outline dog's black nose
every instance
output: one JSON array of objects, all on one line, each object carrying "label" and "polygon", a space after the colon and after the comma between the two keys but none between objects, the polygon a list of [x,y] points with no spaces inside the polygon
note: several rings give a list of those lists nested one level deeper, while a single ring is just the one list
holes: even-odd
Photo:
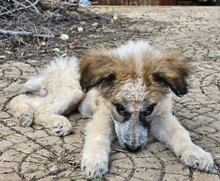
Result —
[{"label": "dog's black nose", "polygon": [[127,150],[131,152],[137,152],[139,149],[140,151],[141,145],[137,147],[132,145],[129,145],[125,143],[126,144],[124,144]]}]

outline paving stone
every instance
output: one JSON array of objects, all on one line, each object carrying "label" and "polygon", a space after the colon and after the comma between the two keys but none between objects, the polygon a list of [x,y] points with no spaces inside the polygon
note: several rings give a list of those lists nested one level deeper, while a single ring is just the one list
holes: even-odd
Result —
[{"label": "paving stone", "polygon": [[22,127],[17,125],[17,123],[15,123],[15,126],[14,124],[13,129],[25,135],[26,135],[26,132],[33,132],[34,131],[32,127]]},{"label": "paving stone", "polygon": [[201,173],[203,172],[197,172],[197,171],[193,173],[193,178],[192,176],[193,181],[203,181],[201,180],[208,181],[219,181],[220,179],[218,175],[203,173],[205,172]]},{"label": "paving stone", "polygon": [[27,162],[36,163],[44,163],[48,162],[48,160],[49,158],[48,159],[49,156],[48,154],[48,157],[43,156],[39,154],[35,153],[32,154],[29,154],[31,155],[27,157],[25,161]]},{"label": "paving stone", "polygon": [[162,169],[162,165],[160,164],[160,160],[159,160],[152,155],[151,154],[147,154],[143,157],[138,157],[134,159],[135,166],[138,168],[149,168]]},{"label": "paving stone", "polygon": [[41,155],[45,157],[49,157],[51,153],[52,152],[47,151],[49,150],[43,149],[39,149],[41,150],[36,151],[36,155],[37,154]]},{"label": "paving stone", "polygon": [[64,137],[64,142],[70,144],[74,143],[75,142],[75,138],[72,138],[75,136],[71,135],[68,135]]},{"label": "paving stone", "polygon": [[26,155],[26,154],[19,152],[14,149],[10,149],[4,152],[3,153],[0,157],[0,161],[5,161],[10,162],[12,161],[17,162],[21,162],[22,160]]},{"label": "paving stone", "polygon": [[201,137],[203,138],[194,141],[194,143],[195,143],[200,146],[203,147],[203,145],[206,145],[206,148],[212,149],[212,148],[216,147],[217,143],[214,139],[212,139],[205,137]]},{"label": "paving stone", "polygon": [[0,180],[4,181],[8,180],[6,181],[20,181],[24,180],[20,177],[19,176],[17,173],[10,173],[6,174],[1,174],[0,176]]},{"label": "paving stone", "polygon": [[212,152],[214,153],[214,158],[219,159],[220,159],[220,151],[219,146],[215,146],[217,147],[212,148]]},{"label": "paving stone", "polygon": [[61,144],[62,142],[60,138],[55,136],[47,136],[49,137],[37,139],[37,141],[38,143],[44,145],[42,146],[46,146],[56,144]]},{"label": "paving stone", "polygon": [[113,168],[114,167],[118,169],[120,168],[127,169],[132,169],[133,167],[132,163],[131,165],[132,162],[130,158],[129,157],[125,157],[125,158],[114,160],[111,162],[111,167]]},{"label": "paving stone", "polygon": [[[70,167],[68,168],[64,171],[59,173],[57,176],[62,177],[60,178],[67,177],[78,177],[76,178],[80,177],[83,177],[83,175],[82,175],[77,172],[78,173],[74,172],[77,170],[73,168],[75,167]],[[77,171],[82,171],[78,169]]]},{"label": "paving stone", "polygon": [[21,87],[21,84],[18,82],[13,82],[5,88],[4,87],[4,91],[8,93],[9,95],[12,94],[19,94],[17,93],[22,91],[21,90],[21,89],[18,91],[18,87]]},{"label": "paving stone", "polygon": [[25,132],[24,135],[31,138],[35,140],[41,138],[47,137],[49,135],[43,130],[30,130],[32,131]]},{"label": "paving stone", "polygon": [[64,144],[63,147],[64,149],[69,151],[70,152],[74,152],[72,151],[77,152],[78,149],[79,153],[81,149],[82,151],[82,145],[74,143],[75,144]]},{"label": "paving stone", "polygon": [[3,167],[0,167],[0,174],[4,174],[13,173],[15,171],[11,168]]},{"label": "paving stone", "polygon": [[212,134],[210,134],[207,136],[211,139],[217,140],[215,141],[218,142],[219,145],[220,141],[220,132],[219,131]]},{"label": "paving stone", "polygon": [[[197,127],[200,125],[207,125],[211,124],[211,123],[216,121],[216,119],[217,118],[211,117],[210,118],[210,114],[204,114],[206,115],[202,114],[204,115],[199,115],[196,117],[191,119],[194,120],[192,121],[199,123]],[[213,116],[213,114],[211,114],[211,116]],[[215,128],[214,126],[213,128]]]},{"label": "paving stone", "polygon": [[17,172],[18,172],[19,167],[20,163],[21,162],[9,161],[1,161],[0,159],[0,170],[10,170],[11,169]]},{"label": "paving stone", "polygon": [[173,160],[171,161],[167,164],[165,166],[165,172],[169,174],[177,174],[187,176],[191,175],[190,174],[190,172],[187,166],[185,166],[181,163],[180,162],[179,160]]},{"label": "paving stone", "polygon": [[1,111],[0,110],[0,115],[1,119],[4,119],[11,118],[11,117],[7,112]]},{"label": "paving stone", "polygon": [[124,177],[120,175],[108,174],[109,175],[105,176],[106,180],[111,181],[121,181],[126,180],[126,177]]},{"label": "paving stone", "polygon": [[2,152],[6,150],[11,147],[14,143],[10,141],[5,140],[1,140],[0,149]]},{"label": "paving stone", "polygon": [[172,174],[165,174],[165,175],[162,180],[163,181],[190,181],[191,180],[189,176],[180,175]]},{"label": "paving stone", "polygon": [[63,146],[59,145],[54,145],[51,149],[52,152],[58,155],[60,155],[65,152],[65,148],[64,150]]},{"label": "paving stone", "polygon": [[161,174],[160,170],[148,169],[136,169],[132,178],[131,177],[131,181],[134,181],[138,179],[147,180],[152,181],[159,180]]},{"label": "paving stone", "polygon": [[178,160],[176,156],[175,157],[174,153],[169,150],[164,150],[166,151],[161,152],[156,155],[159,160],[165,164],[167,164],[171,162],[172,161],[177,161]]},{"label": "paving stone", "polygon": [[58,179],[55,177],[57,176],[48,176],[48,177],[37,179],[40,181],[50,181]]},{"label": "paving stone", "polygon": [[110,156],[111,161],[117,160],[124,159],[127,157],[125,154],[120,152],[117,152],[113,154]]},{"label": "paving stone", "polygon": [[44,162],[40,163],[40,162],[37,163],[35,162],[26,161],[22,163],[21,168],[21,174],[24,175],[29,175],[29,173],[34,173],[38,171],[46,170],[44,164]]},{"label": "paving stone", "polygon": [[216,129],[212,127],[208,127],[208,126],[203,125],[193,131],[197,132],[196,133],[200,134],[205,135],[213,133],[217,132],[216,131]]},{"label": "paving stone", "polygon": [[216,121],[211,123],[209,126],[212,127],[217,130],[220,131],[220,125],[218,121],[216,119]]},{"label": "paving stone", "polygon": [[36,150],[40,148],[40,146],[32,141],[26,141],[28,142],[24,142],[16,144],[14,147],[15,150],[21,152],[29,154],[34,152]]},{"label": "paving stone", "polygon": [[33,173],[24,173],[24,175],[25,179],[29,180],[33,180],[33,179],[37,180],[38,179],[46,176],[49,174],[45,171],[37,171]]},{"label": "paving stone", "polygon": [[15,134],[16,132],[7,127],[3,126],[5,125],[0,124],[0,133],[4,135],[4,136],[12,134]]},{"label": "paving stone", "polygon": [[28,138],[26,138],[26,137],[19,134],[12,134],[8,136],[7,135],[7,140],[9,140],[15,143],[20,143],[28,140]]},{"label": "paving stone", "polygon": [[162,144],[158,142],[154,142],[156,143],[152,143],[148,145],[147,146],[147,151],[148,149],[151,153],[156,154],[161,152],[165,150],[167,150],[167,148]]}]

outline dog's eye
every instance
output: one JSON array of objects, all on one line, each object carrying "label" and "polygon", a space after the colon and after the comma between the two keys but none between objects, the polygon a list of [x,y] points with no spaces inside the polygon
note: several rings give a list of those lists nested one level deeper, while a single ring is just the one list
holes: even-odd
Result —
[{"label": "dog's eye", "polygon": [[153,111],[156,104],[152,104],[148,106],[144,112],[143,112],[145,116],[146,116],[150,115]]},{"label": "dog's eye", "polygon": [[123,116],[125,116],[129,113],[127,112],[126,112],[125,108],[123,108],[125,107],[120,104],[115,104],[116,109],[119,114]]}]

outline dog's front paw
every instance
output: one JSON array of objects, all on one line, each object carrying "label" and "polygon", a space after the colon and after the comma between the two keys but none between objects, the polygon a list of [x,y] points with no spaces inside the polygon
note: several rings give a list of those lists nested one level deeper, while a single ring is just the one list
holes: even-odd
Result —
[{"label": "dog's front paw", "polygon": [[192,145],[192,146],[185,149],[181,155],[180,160],[185,164],[191,167],[201,170],[205,171],[209,171],[213,169],[214,167],[214,162],[212,157],[211,154],[203,150],[203,149],[196,145]]},{"label": "dog's front paw", "polygon": [[92,178],[98,178],[103,176],[107,171],[108,173],[108,163],[109,159],[108,158],[108,154],[105,154],[100,153],[96,154],[83,154],[82,160],[81,163],[81,168],[84,173],[87,177],[91,179]]},{"label": "dog's front paw", "polygon": [[56,121],[55,120],[51,131],[53,135],[60,136],[65,136],[72,132],[72,126],[68,119],[62,116],[59,116]]}]

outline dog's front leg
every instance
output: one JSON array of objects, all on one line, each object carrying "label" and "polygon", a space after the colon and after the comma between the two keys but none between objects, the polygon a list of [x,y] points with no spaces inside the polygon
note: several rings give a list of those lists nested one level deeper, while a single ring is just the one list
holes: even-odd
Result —
[{"label": "dog's front leg", "polygon": [[88,124],[86,128],[86,134],[82,157],[81,167],[85,174],[88,178],[93,178],[100,177],[108,171],[108,166],[110,150],[112,140],[113,126],[113,121],[112,123],[110,112],[108,107],[104,105],[101,105],[95,112],[93,118]]},{"label": "dog's front leg", "polygon": [[182,127],[176,117],[171,114],[167,114],[164,118],[160,117],[156,119],[152,122],[151,128],[151,132],[154,137],[165,144],[174,151],[174,152],[180,159],[183,163],[194,168],[195,168],[206,171],[210,170],[213,168],[214,164],[211,154],[205,151],[200,147],[196,145],[191,141],[189,133]]}]

